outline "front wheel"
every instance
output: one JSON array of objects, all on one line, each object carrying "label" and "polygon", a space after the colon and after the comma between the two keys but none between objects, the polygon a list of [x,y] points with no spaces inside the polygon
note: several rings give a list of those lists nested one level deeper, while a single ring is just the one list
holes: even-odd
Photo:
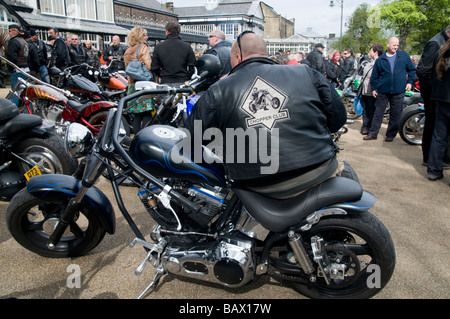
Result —
[{"label": "front wheel", "polygon": [[312,238],[316,236],[323,239],[324,249],[324,259],[329,268],[324,267],[330,274],[343,272],[343,276],[333,276],[329,284],[327,284],[323,275],[317,266],[315,276],[317,281],[305,283],[293,283],[294,289],[306,296],[312,298],[370,298],[379,292],[389,281],[393,273],[395,265],[395,249],[390,234],[384,225],[374,216],[367,211],[359,214],[349,215],[343,218],[325,218],[321,220],[307,232],[301,235],[305,242],[309,244]]},{"label": "front wheel", "polygon": [[86,254],[98,245],[104,237],[106,231],[102,226],[99,220],[95,217],[94,213],[85,209],[80,209],[75,215],[74,220],[70,223],[58,244],[51,250],[47,248],[47,242],[55,227],[61,215],[67,207],[68,199],[62,199],[51,201],[37,198],[28,193],[24,188],[13,197],[7,208],[6,217],[7,225],[10,232],[14,239],[25,248],[41,256],[53,258],[78,257]]},{"label": "front wheel", "polygon": [[402,139],[407,143],[411,145],[421,145],[422,143],[423,132],[425,124],[425,112],[419,108],[418,104],[408,106],[403,110],[400,124],[400,128],[399,133]]}]

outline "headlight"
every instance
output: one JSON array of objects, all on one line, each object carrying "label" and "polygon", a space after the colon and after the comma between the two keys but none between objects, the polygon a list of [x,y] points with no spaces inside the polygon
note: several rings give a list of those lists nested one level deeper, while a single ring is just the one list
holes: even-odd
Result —
[{"label": "headlight", "polygon": [[94,137],[90,130],[86,127],[80,124],[76,123],[71,123],[67,129],[65,137],[65,147],[67,152],[71,157],[76,158],[86,156],[92,148],[94,141]]}]

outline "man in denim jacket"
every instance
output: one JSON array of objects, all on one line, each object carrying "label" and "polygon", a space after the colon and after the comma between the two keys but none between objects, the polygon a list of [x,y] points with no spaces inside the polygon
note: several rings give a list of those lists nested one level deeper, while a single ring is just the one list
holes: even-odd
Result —
[{"label": "man in denim jacket", "polygon": [[375,107],[375,111],[370,129],[368,135],[363,138],[365,140],[376,140],[383,120],[384,112],[389,102],[390,104],[390,111],[389,122],[386,134],[386,141],[391,143],[398,132],[404,101],[404,93],[411,90],[416,74],[416,70],[408,53],[398,50],[399,44],[399,39],[395,37],[391,37],[388,41],[387,46],[387,51],[380,56],[376,61],[373,70],[370,81],[373,96],[376,98]]}]

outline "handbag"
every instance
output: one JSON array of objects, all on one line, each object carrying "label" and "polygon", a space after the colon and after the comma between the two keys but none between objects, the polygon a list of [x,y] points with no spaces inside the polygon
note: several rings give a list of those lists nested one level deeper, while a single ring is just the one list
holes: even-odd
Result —
[{"label": "handbag", "polygon": [[358,96],[354,98],[354,107],[355,113],[359,116],[361,115],[363,110],[363,106],[361,102],[361,96]]},{"label": "handbag", "polygon": [[139,58],[139,54],[140,44],[138,45],[136,56],[137,60],[130,61],[125,71],[127,75],[134,79],[136,81],[151,81],[152,79],[152,74],[148,68],[138,60]]}]

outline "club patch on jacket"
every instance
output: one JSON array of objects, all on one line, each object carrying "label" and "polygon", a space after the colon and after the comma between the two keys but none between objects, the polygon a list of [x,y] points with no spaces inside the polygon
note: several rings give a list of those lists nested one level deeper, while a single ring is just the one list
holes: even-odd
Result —
[{"label": "club patch on jacket", "polygon": [[246,120],[247,129],[248,128],[259,125],[264,125],[267,129],[272,130],[278,120],[279,121],[289,119],[289,110],[283,110],[283,108],[286,104],[288,97],[284,92],[259,77],[257,77],[252,86],[244,102],[240,107],[246,114],[251,115]]}]

